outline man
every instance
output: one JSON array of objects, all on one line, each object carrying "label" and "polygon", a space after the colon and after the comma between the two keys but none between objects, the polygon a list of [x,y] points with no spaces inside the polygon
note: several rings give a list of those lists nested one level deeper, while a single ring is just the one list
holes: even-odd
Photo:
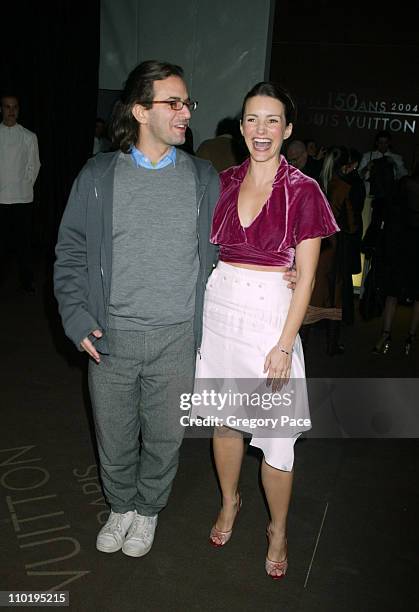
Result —
[{"label": "man", "polygon": [[66,333],[75,344],[90,355],[89,386],[94,414],[102,480],[106,498],[111,508],[110,517],[97,536],[97,550],[110,553],[121,549],[128,556],[139,557],[147,553],[152,546],[159,511],[166,505],[177,468],[183,428],[180,424],[179,395],[192,390],[196,348],[201,338],[203,295],[207,278],[216,260],[216,249],[208,240],[213,209],[218,197],[219,185],[218,175],[209,162],[193,158],[175,147],[183,143],[195,102],[190,101],[180,66],[154,61],[146,61],[137,66],[129,75],[120,101],[116,104],[111,122],[111,134],[118,151],[98,154],[90,159],[75,181],[61,224],[56,251],[55,292]]},{"label": "man", "polygon": [[[392,139],[391,133],[386,130],[376,133],[374,150],[366,152],[362,157],[361,161],[358,168],[359,175],[365,180],[367,193],[368,194],[370,190],[371,173],[373,172],[375,160],[381,160],[385,157],[395,182],[399,180],[408,173],[401,156],[391,151]],[[371,195],[378,195],[371,192]]]},{"label": "man", "polygon": [[323,163],[323,159],[316,159],[308,155],[306,147],[303,141],[293,140],[288,145],[286,152],[286,156],[289,163],[297,168],[306,175],[314,179],[319,182],[321,170]]},{"label": "man", "polygon": [[375,256],[373,261],[374,265],[384,261],[383,257],[386,250],[390,251],[389,247],[390,243],[384,236],[391,237],[390,227],[394,220],[394,215],[399,216],[398,193],[400,179],[408,174],[401,156],[394,153],[391,148],[392,142],[391,132],[384,130],[377,133],[375,139],[375,148],[363,155],[358,169],[359,175],[364,180],[366,195],[370,196],[371,206],[371,220],[365,232],[362,242],[362,249],[368,258]]},{"label": "man", "polygon": [[101,117],[97,117],[95,125],[95,133],[93,147],[93,155],[95,155],[99,152],[106,152],[110,150],[111,144],[107,137],[106,132],[106,126],[105,122]]},{"label": "man", "polygon": [[327,151],[324,146],[319,146],[315,140],[311,139],[307,139],[303,141],[305,145],[308,157],[312,157],[316,160],[320,160],[324,159]]},{"label": "man", "polygon": [[19,112],[19,101],[15,95],[3,95],[1,99],[2,122],[0,126],[0,221],[1,265],[4,265],[4,252],[8,244],[13,245],[16,255],[21,286],[25,291],[33,293],[34,289],[33,280],[33,271],[31,249],[31,239],[33,204],[33,189],[40,167],[37,138],[35,134],[17,123]]},{"label": "man", "polygon": [[243,161],[240,157],[238,150],[238,140],[240,135],[239,126],[239,121],[235,119],[227,117],[218,123],[215,137],[203,141],[199,146],[196,153],[199,158],[210,160],[218,172],[220,172]]}]

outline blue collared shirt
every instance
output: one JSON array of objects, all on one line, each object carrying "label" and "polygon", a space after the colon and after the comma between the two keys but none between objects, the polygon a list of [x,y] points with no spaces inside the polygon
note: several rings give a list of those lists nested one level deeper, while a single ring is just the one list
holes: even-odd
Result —
[{"label": "blue collared shirt", "polygon": [[154,164],[138,149],[135,147],[131,147],[131,156],[133,160],[137,167],[142,167],[147,169],[158,170],[163,168],[171,164],[175,167],[176,161],[176,149],[173,145],[169,151],[158,163]]}]

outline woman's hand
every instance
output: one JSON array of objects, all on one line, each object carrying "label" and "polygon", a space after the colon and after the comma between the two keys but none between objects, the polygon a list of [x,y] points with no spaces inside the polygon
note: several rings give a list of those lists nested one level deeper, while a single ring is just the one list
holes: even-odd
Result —
[{"label": "woman's hand", "polygon": [[279,345],[275,345],[268,354],[265,360],[264,367],[264,372],[268,373],[267,379],[268,381],[268,385],[272,384],[272,391],[274,392],[279,391],[282,387],[288,383],[291,371],[292,353],[290,349],[289,354],[287,354],[284,349],[280,348]]}]

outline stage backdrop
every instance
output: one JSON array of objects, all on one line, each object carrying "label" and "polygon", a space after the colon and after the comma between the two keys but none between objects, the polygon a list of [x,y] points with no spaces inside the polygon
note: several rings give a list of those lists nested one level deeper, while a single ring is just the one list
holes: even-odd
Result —
[{"label": "stage backdrop", "polygon": [[327,0],[321,2],[278,0],[275,15],[271,61],[271,77],[286,83],[296,96],[299,109],[299,115],[294,135],[300,139],[313,138],[324,145],[341,144],[355,147],[363,152],[372,148],[376,131],[386,129],[392,133],[395,152],[402,154],[409,169],[419,156],[418,146],[419,122],[419,44],[415,6],[410,2],[400,2],[390,10],[386,10],[382,2],[343,3]]},{"label": "stage backdrop", "polygon": [[194,135],[194,145],[198,146],[203,139],[213,136],[219,119],[239,113],[242,98],[251,86],[269,74],[269,62],[274,0],[211,0],[187,0],[180,4],[169,0],[161,0],[153,3],[143,0],[126,0],[122,3],[111,0],[101,0],[101,39],[99,112],[107,115],[114,100],[112,91],[121,89],[129,71],[139,62],[148,59],[158,59],[179,64],[184,68],[190,94],[200,102],[191,124]]}]

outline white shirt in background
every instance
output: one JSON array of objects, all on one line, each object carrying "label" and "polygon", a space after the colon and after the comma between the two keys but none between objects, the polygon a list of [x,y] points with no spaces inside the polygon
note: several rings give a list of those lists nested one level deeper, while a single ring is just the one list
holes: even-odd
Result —
[{"label": "white shirt in background", "polygon": [[362,171],[366,167],[370,161],[380,158],[384,156],[388,157],[392,159],[394,163],[395,178],[398,180],[404,176],[408,174],[408,172],[404,164],[403,160],[401,156],[390,151],[388,151],[384,154],[377,150],[373,150],[364,154],[359,165],[358,172]]},{"label": "white shirt in background", "polygon": [[29,203],[33,201],[33,187],[39,172],[40,164],[37,138],[35,134],[19,124],[9,127],[1,122],[0,127],[0,204]]}]

